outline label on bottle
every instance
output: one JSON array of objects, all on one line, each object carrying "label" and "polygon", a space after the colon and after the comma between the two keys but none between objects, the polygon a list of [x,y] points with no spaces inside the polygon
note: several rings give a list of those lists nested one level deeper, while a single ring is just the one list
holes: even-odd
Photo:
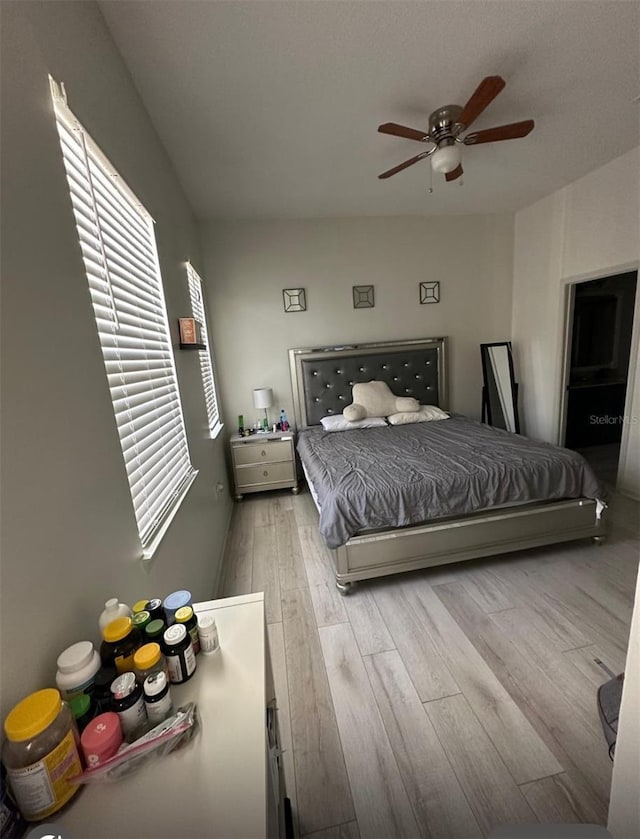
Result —
[{"label": "label on bottle", "polygon": [[187,648],[185,649],[184,654],[185,663],[187,672],[187,676],[189,676],[195,671],[196,667],[196,660],[194,650],[192,644],[189,644]]},{"label": "label on bottle", "polygon": [[135,649],[130,655],[126,656],[119,656],[115,658],[114,663],[117,673],[120,674],[134,670],[134,657]]},{"label": "label on bottle", "polygon": [[154,725],[164,720],[172,712],[172,699],[169,691],[167,690],[166,695],[156,702],[145,702],[146,706],[147,716],[150,722]]},{"label": "label on bottle", "polygon": [[41,760],[26,767],[15,769],[7,768],[7,775],[10,780],[11,787],[21,812],[27,820],[43,819],[55,812],[67,802],[78,790],[78,785],[69,783],[69,779],[81,773],[82,769],[73,734],[70,730],[58,745]]},{"label": "label on bottle", "polygon": [[219,642],[217,627],[214,623],[212,626],[208,626],[205,631],[201,632],[200,639],[201,651],[206,654],[214,653],[218,648]]},{"label": "label on bottle", "polygon": [[123,734],[126,738],[132,735],[139,727],[144,722],[146,714],[145,705],[142,694],[134,704],[127,709],[118,711],[118,715],[122,728]]}]

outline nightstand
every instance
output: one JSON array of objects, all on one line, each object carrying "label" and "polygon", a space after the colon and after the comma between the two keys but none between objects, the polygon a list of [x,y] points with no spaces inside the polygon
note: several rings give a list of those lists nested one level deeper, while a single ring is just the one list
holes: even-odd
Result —
[{"label": "nightstand", "polygon": [[286,432],[256,433],[246,438],[235,433],[230,440],[236,500],[241,500],[244,494],[290,487],[295,495],[298,491],[298,486],[294,444],[295,440],[294,432],[290,430]]}]

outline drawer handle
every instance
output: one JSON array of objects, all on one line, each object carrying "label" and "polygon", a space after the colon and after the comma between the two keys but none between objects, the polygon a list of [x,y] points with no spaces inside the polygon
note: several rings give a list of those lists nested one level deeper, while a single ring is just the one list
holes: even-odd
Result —
[{"label": "drawer handle", "polygon": [[266,469],[263,473],[263,475],[264,477],[268,477],[268,472]]},{"label": "drawer handle", "polygon": [[266,456],[266,451],[264,450],[261,451],[261,456],[264,457]]}]

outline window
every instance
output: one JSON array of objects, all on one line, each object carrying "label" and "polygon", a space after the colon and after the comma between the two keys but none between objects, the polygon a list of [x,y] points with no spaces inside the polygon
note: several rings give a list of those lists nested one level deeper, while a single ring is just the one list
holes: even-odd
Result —
[{"label": "window", "polygon": [[191,465],[176,374],[152,219],[68,108],[64,88],[50,80],[64,163],[110,391],[144,557],[150,558],[197,473]]},{"label": "window", "polygon": [[215,438],[222,428],[218,408],[211,355],[211,347],[207,327],[201,279],[191,264],[187,262],[187,270],[189,290],[193,315],[196,321],[200,322],[202,339],[206,349],[199,351],[199,356],[209,428],[211,437]]}]

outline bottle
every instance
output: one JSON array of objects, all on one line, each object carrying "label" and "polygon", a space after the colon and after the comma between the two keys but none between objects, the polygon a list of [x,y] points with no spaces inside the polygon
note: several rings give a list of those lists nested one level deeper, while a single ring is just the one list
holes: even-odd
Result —
[{"label": "bottle", "polygon": [[100,715],[110,710],[111,706],[111,693],[110,688],[112,683],[118,675],[115,667],[101,667],[95,677],[92,694],[93,700],[96,706],[96,713]]},{"label": "bottle", "polygon": [[150,623],[151,619],[150,613],[146,610],[142,610],[144,611],[135,612],[132,617],[132,624],[143,633],[146,626]]},{"label": "bottle", "polygon": [[169,717],[173,711],[173,707],[168,678],[164,672],[162,671],[150,675],[145,679],[143,687],[146,710],[148,719],[152,726],[156,725]]},{"label": "bottle", "polygon": [[180,590],[172,593],[166,597],[163,604],[166,617],[167,626],[175,623],[175,613],[179,608],[192,605],[192,597],[190,592],[185,590]]},{"label": "bottle", "polygon": [[163,650],[166,657],[169,673],[169,680],[174,684],[179,684],[188,680],[196,670],[196,659],[190,637],[187,632],[186,627],[182,624],[175,624],[166,630],[163,637]]},{"label": "bottle", "polygon": [[198,616],[198,626],[201,652],[206,655],[214,654],[219,648],[219,639],[218,632],[214,617],[209,612]]},{"label": "bottle", "polygon": [[289,426],[284,408],[282,408],[280,414],[280,421],[281,431],[287,431],[289,427]]},{"label": "bottle", "polygon": [[146,606],[146,611],[148,611],[150,615],[150,621],[160,620],[166,623],[166,616],[161,599],[157,598],[154,598],[149,600]]},{"label": "bottle", "polygon": [[131,617],[131,611],[128,606],[122,603],[119,603],[117,598],[111,598],[105,602],[105,607],[99,617],[99,626],[101,634],[106,625],[118,617]]},{"label": "bottle", "polygon": [[100,656],[90,641],[81,641],[67,648],[58,656],[57,663],[56,684],[64,700],[70,700],[75,696],[86,692],[90,693],[101,665]]},{"label": "bottle", "polygon": [[81,734],[81,745],[87,767],[91,769],[116,754],[123,741],[122,727],[118,715],[112,711],[108,711],[94,718]]},{"label": "bottle", "polygon": [[165,672],[168,676],[168,669],[165,657],[162,653],[159,643],[151,642],[144,645],[138,649],[134,655],[134,671],[140,683],[143,684],[147,676],[160,672]]},{"label": "bottle", "polygon": [[125,672],[116,678],[111,686],[112,700],[112,710],[118,714],[124,737],[127,742],[132,742],[141,734],[147,719],[142,687],[137,681],[134,672]]},{"label": "bottle", "polygon": [[76,695],[70,702],[69,705],[80,735],[86,727],[92,720],[96,713],[96,708],[89,695],[85,693]]},{"label": "bottle", "polygon": [[238,434],[242,436],[244,432],[244,419],[243,415],[238,415]]},{"label": "bottle", "polygon": [[133,615],[143,611],[147,610],[148,599],[144,598],[134,603],[132,607],[132,611]]},{"label": "bottle", "polygon": [[175,614],[175,619],[176,623],[184,624],[191,639],[195,655],[200,651],[200,646],[198,628],[198,621],[191,606],[185,606],[177,610]]},{"label": "bottle", "polygon": [[119,674],[133,670],[133,660],[135,651],[142,645],[142,636],[140,630],[134,627],[130,617],[120,617],[107,624],[103,631],[103,641],[99,650],[103,667],[114,666]]},{"label": "bottle", "polygon": [[9,786],[26,821],[41,821],[57,811],[78,792],[81,786],[69,780],[83,772],[77,747],[78,735],[71,711],[57,689],[47,688],[28,695],[9,712],[4,723],[5,741],[2,751],[2,759],[7,771]]},{"label": "bottle", "polygon": [[145,643],[154,642],[160,644],[166,627],[166,625],[164,621],[160,619],[155,619],[146,625],[144,632],[145,639]]}]

